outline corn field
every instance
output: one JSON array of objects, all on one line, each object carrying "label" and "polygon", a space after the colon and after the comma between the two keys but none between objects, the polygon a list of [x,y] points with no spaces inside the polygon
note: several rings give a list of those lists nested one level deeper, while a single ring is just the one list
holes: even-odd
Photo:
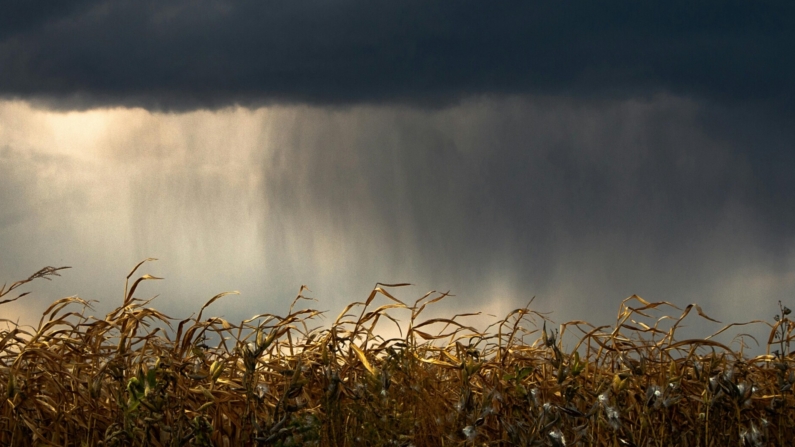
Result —
[{"label": "corn field", "polygon": [[[450,296],[432,291],[410,304],[399,300],[389,291],[407,284],[378,284],[364,301],[349,304],[335,317],[313,309],[293,310],[305,299],[302,288],[286,316],[262,314],[236,324],[203,314],[208,306],[230,294],[215,295],[190,319],[175,320],[148,306],[151,302],[134,295],[142,281],[159,279],[149,275],[134,276],[147,259],[129,273],[121,306],[100,319],[88,315],[92,304],[77,297],[59,299],[46,309],[37,327],[19,326],[5,317],[0,332],[0,445],[21,446],[467,446],[792,446],[795,430],[795,363],[790,352],[793,326],[789,310],[781,304],[773,322],[750,322],[770,327],[766,354],[749,358],[710,337],[698,339],[675,340],[680,322],[693,311],[697,318],[712,320],[697,304],[681,309],[667,302],[648,302],[634,295],[621,303],[615,325],[595,327],[582,320],[554,326],[547,316],[527,307],[516,309],[481,332],[465,323],[469,314],[423,319],[424,310]],[[0,288],[0,304],[24,298],[19,288],[37,279],[52,279],[64,268],[46,267],[28,278]],[[411,318],[402,322],[389,313],[406,312]],[[563,334],[578,341],[564,350]],[[399,336],[384,339],[384,326]],[[715,335],[738,326],[729,324]],[[670,310],[677,316],[655,315]]]}]

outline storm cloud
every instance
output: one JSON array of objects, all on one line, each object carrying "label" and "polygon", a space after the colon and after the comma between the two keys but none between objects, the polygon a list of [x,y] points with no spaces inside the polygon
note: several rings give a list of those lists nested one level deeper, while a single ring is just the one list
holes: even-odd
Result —
[{"label": "storm cloud", "polygon": [[606,2],[442,1],[410,0],[392,2],[351,0],[343,1],[132,1],[41,1],[19,2],[4,11],[0,32],[0,94],[7,98],[31,99],[51,107],[72,109],[102,106],[139,106],[154,110],[182,110],[240,105],[254,107],[276,103],[289,104],[339,105],[395,103],[439,107],[480,95],[547,95],[599,99],[625,99],[666,94],[730,105],[752,106],[781,113],[793,111],[795,8],[791,2],[672,1],[656,3],[628,1]]}]

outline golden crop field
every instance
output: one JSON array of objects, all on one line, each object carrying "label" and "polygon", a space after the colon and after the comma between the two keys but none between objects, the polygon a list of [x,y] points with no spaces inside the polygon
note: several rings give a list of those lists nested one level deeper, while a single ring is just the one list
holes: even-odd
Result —
[{"label": "golden crop field", "polygon": [[[635,295],[621,302],[616,325],[595,327],[581,320],[567,323],[552,331],[548,317],[527,307],[515,310],[482,332],[462,322],[467,315],[422,319],[425,308],[448,297],[431,291],[413,303],[402,303],[389,290],[404,284],[378,285],[364,301],[352,303],[323,324],[321,311],[291,307],[287,316],[260,314],[238,324],[203,314],[207,307],[227,294],[215,295],[191,318],[177,321],[162,314],[134,295],[140,282],[156,278],[135,275],[144,260],[129,273],[122,305],[101,319],[86,316],[91,304],[77,297],[62,298],[47,308],[37,328],[21,327],[6,318],[0,331],[0,444],[19,446],[255,446],[665,446],[791,445],[795,430],[794,367],[790,349],[793,326],[788,309],[779,303],[780,312],[769,325],[768,354],[749,358],[712,338],[675,340],[678,325],[692,310],[698,318],[711,319],[695,304],[679,310],[669,303],[650,303]],[[32,281],[58,276],[60,269],[49,267],[0,290],[0,304],[22,298],[19,288]],[[397,327],[398,338],[383,339],[378,325]],[[563,332],[579,341],[569,349],[563,349]],[[410,320],[399,322],[389,312],[409,312]],[[677,317],[652,317],[655,312],[674,310]],[[651,318],[655,324],[639,322],[640,317]],[[730,324],[719,332],[738,327]]]}]

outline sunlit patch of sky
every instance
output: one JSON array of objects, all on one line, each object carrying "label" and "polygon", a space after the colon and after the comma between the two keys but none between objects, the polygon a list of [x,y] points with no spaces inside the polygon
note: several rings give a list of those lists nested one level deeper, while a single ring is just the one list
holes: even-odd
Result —
[{"label": "sunlit patch of sky", "polygon": [[[6,305],[5,312],[33,323],[52,300],[72,294],[97,301],[98,317],[121,302],[124,278],[132,266],[146,257],[160,258],[141,270],[167,279],[143,285],[139,296],[161,295],[152,304],[169,316],[186,317],[219,291],[240,290],[241,296],[227,297],[210,309],[233,322],[261,312],[284,312],[303,283],[332,319],[349,302],[365,299],[376,282],[416,284],[395,292],[409,303],[429,290],[450,291],[456,296],[439,303],[437,315],[482,311],[468,321],[481,328],[536,296],[533,306],[556,321],[587,320],[596,325],[613,323],[621,300],[635,293],[650,301],[669,301],[681,307],[697,301],[707,314],[728,323],[773,317],[778,299],[789,300],[795,290],[791,228],[766,220],[768,207],[785,206],[787,198],[761,205],[754,199],[761,167],[746,163],[741,151],[702,124],[704,117],[715,119],[698,104],[681,98],[661,97],[653,100],[586,103],[527,98],[471,101],[441,110],[363,106],[336,110],[306,107],[235,108],[174,114],[153,113],[140,109],[103,109],[80,112],[55,112],[18,101],[0,103],[0,161],[3,207],[0,211],[3,281],[22,279],[45,265],[72,265],[60,278],[28,286],[35,293],[22,302]],[[706,335],[718,329],[695,320],[688,324],[693,334]]]}]

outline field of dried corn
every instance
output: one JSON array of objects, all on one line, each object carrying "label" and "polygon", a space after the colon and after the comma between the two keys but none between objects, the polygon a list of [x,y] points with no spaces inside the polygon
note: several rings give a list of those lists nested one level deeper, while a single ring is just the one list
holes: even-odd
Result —
[{"label": "field of dried corn", "polygon": [[[0,445],[25,446],[254,446],[482,446],[668,446],[791,445],[795,436],[795,365],[789,349],[793,327],[788,309],[779,303],[779,313],[768,326],[767,354],[749,358],[710,338],[675,340],[676,327],[693,309],[699,318],[711,319],[695,304],[676,311],[678,317],[653,317],[654,313],[677,307],[665,302],[650,303],[635,295],[622,302],[615,325],[595,327],[584,321],[568,322],[551,331],[548,317],[527,307],[514,310],[482,332],[464,323],[467,315],[421,320],[425,307],[449,297],[432,291],[410,305],[400,301],[388,291],[405,284],[379,284],[365,300],[348,305],[332,322],[321,323],[322,311],[294,308],[304,297],[299,293],[286,316],[263,314],[237,324],[204,315],[206,307],[228,294],[213,296],[194,317],[177,321],[162,314],[134,295],[140,282],[157,278],[145,274],[131,281],[145,260],[130,272],[122,305],[102,319],[86,316],[91,304],[75,296],[58,300],[45,311],[37,328],[21,326],[4,317],[0,331]],[[58,276],[61,269],[49,267],[0,290],[0,305],[23,297],[18,288],[32,281]],[[377,324],[388,324],[399,336],[385,340]],[[566,350],[562,341],[566,331],[578,341]],[[401,322],[389,313],[407,311],[410,320]]]}]

